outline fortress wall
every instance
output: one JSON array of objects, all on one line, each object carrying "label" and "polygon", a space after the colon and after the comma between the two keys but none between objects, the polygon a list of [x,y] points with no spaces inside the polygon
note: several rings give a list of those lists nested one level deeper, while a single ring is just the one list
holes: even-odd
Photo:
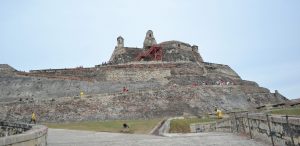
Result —
[{"label": "fortress wall", "polygon": [[158,45],[162,46],[164,49],[164,47],[168,48],[172,47],[170,48],[176,48],[184,50],[192,50],[191,45],[183,42],[177,41],[165,41],[167,42],[163,42]]},{"label": "fortress wall", "polygon": [[239,75],[227,65],[217,64],[204,62],[204,64],[208,74],[217,74],[226,75],[233,78],[240,79]]},{"label": "fortress wall", "polygon": [[156,80],[145,81],[141,80],[129,81],[125,81],[125,80],[121,82],[116,80],[104,81],[97,81],[93,82],[74,80],[51,79],[40,77],[7,77],[3,78],[0,78],[0,102],[7,101],[7,102],[12,101],[23,103],[31,102],[31,99],[43,99],[56,98],[68,96],[73,97],[78,96],[82,90],[86,94],[95,94],[112,93],[116,93],[121,92],[123,87],[126,86],[131,90],[144,90],[145,88],[158,87],[162,87],[161,82],[156,77]]},{"label": "fortress wall", "polygon": [[103,73],[104,76],[106,81],[123,81],[121,82],[128,81],[132,82],[141,81],[158,81],[164,84],[166,81],[167,83],[166,77],[171,76],[170,69],[171,68],[176,66],[176,64],[174,63],[156,63],[156,62],[152,64],[144,63],[146,64],[126,64],[120,65],[104,66],[99,68],[98,71]]},{"label": "fortress wall", "polygon": [[208,113],[213,112],[214,107],[219,107],[222,109],[230,110],[235,109],[246,109],[252,107],[256,107],[259,103],[263,104],[264,100],[259,99],[256,103],[248,101],[248,95],[244,94],[238,87],[230,86],[225,87],[223,86],[200,86],[194,87],[188,86],[182,87],[178,86],[176,87],[172,87],[156,90],[147,90],[139,92],[133,92],[113,94],[104,95],[104,94],[86,96],[81,98],[70,98],[72,97],[59,98],[53,101],[49,100],[41,100],[37,102],[31,103],[16,102],[12,103],[1,103],[0,110],[3,113],[10,112],[8,118],[17,118],[21,121],[26,118],[30,117],[30,112],[34,109],[37,111],[38,121],[43,121],[54,122],[90,120],[126,119],[145,118],[154,118],[168,116],[181,116],[185,113],[193,115],[202,115]]},{"label": "fortress wall", "polygon": [[33,71],[32,73],[20,74],[17,76],[6,77],[0,78],[0,98],[11,98],[16,101],[20,98],[54,98],[66,96],[78,96],[82,90],[88,94],[95,94],[117,92],[121,90],[123,86],[130,86],[130,88],[137,90],[155,86],[160,87],[170,83],[170,85],[174,84],[183,85],[190,85],[194,83],[201,84],[203,80],[209,83],[207,84],[213,84],[221,78],[225,81],[232,81],[232,79],[227,77],[220,73],[217,77],[203,76],[204,70],[197,63],[187,62],[175,62],[171,63],[157,62],[144,62],[146,63],[136,62],[137,63],[104,66],[100,66],[95,68],[81,68],[67,69],[43,70]]},{"label": "fortress wall", "polygon": [[[19,103],[35,102],[30,99],[57,99],[60,97],[79,97],[79,93],[82,91],[87,95],[114,93],[118,93],[122,92],[122,88],[125,86],[133,93],[156,88],[164,89],[168,87],[172,87],[175,84],[181,86],[187,86],[192,87],[193,84],[209,88],[214,88],[218,87],[226,89],[235,87],[239,90],[234,93],[236,96],[240,95],[247,100],[259,103],[259,99],[265,102],[277,102],[273,96],[267,89],[259,87],[255,82],[241,80],[238,76],[232,76],[230,67],[224,65],[212,64],[205,65],[206,69],[211,66],[213,68],[208,71],[208,75],[204,75],[204,68],[198,64],[193,62],[181,62],[133,62],[129,64],[109,65],[92,68],[82,68],[42,71],[30,73],[27,73],[27,76],[21,75],[5,77],[0,78],[0,97],[1,101],[13,101]],[[234,85],[218,85],[215,83],[221,79],[226,82],[234,83]],[[73,80],[73,79],[75,75],[79,79]],[[203,82],[209,84],[203,86]],[[92,79],[92,81],[86,80],[84,79]]]},{"label": "fortress wall", "polygon": [[182,43],[174,43],[172,44],[160,45],[164,48],[174,48],[179,50],[188,51],[192,51],[192,47],[189,45]]},{"label": "fortress wall", "polygon": [[198,52],[198,50],[193,50],[192,46],[189,44],[178,41],[167,41],[169,42],[164,42],[160,44],[164,50],[164,57],[166,61],[174,61],[178,60],[191,61],[196,62],[194,61],[203,62],[203,60],[201,56]]},{"label": "fortress wall", "polygon": [[[162,78],[157,74],[159,73],[165,74],[164,73],[165,70],[169,70],[173,67],[181,67],[185,66],[185,69],[193,70],[197,71],[197,65],[195,68],[189,69],[189,62],[175,62],[171,63],[153,62],[147,62],[143,63],[138,62],[130,64],[108,65],[100,65],[94,68],[84,68],[62,69],[37,70],[30,71],[30,73],[24,73],[20,72],[16,74],[21,76],[36,77],[42,77],[62,79],[78,80],[87,81],[95,81],[93,80],[102,81],[106,81],[115,80],[112,78],[119,78],[116,80],[126,80],[135,76],[137,80],[143,80],[144,77],[146,81],[152,78]],[[124,72],[132,72],[127,74]],[[162,70],[161,72],[158,70]],[[147,72],[146,74],[143,72]]]},{"label": "fortress wall", "polygon": [[112,61],[110,62],[115,61],[113,60],[117,57],[115,56],[119,56],[123,54],[126,54],[127,51],[126,50],[123,46],[122,48],[115,47],[113,54],[112,53],[111,57],[109,61]]},{"label": "fortress wall", "polygon": [[87,94],[112,93],[120,92],[124,86],[128,86],[132,90],[138,90],[153,87],[159,87],[166,83],[166,76],[169,76],[170,72],[168,68],[176,65],[172,64],[141,64],[129,65],[126,64],[122,65],[103,66],[96,68],[64,69],[35,71],[32,73],[20,74],[16,76],[2,77],[0,79],[0,95],[1,101],[18,100],[22,97],[22,100],[34,98],[56,98],[66,96],[79,96],[80,91],[84,91]]},{"label": "fortress wall", "polygon": [[176,64],[176,66],[171,68],[172,69],[171,71],[172,75],[181,76],[187,76],[194,75],[203,76],[204,72],[203,68],[200,68],[198,64],[194,63],[190,62],[192,63],[184,64]]},{"label": "fortress wall", "polygon": [[142,51],[144,51],[140,48],[126,47],[122,47],[124,48],[115,48],[115,49],[109,61],[115,64],[117,64],[129,62],[134,61],[135,57]]},{"label": "fortress wall", "polygon": [[[163,50],[163,61],[173,62],[184,61],[189,61],[196,62],[197,60],[198,59],[194,57],[200,56],[201,57],[202,56],[198,55],[195,56],[191,49],[188,50],[180,49],[172,47],[164,47]],[[200,58],[199,58],[199,60],[203,60]]]},{"label": "fortress wall", "polygon": [[110,59],[111,62],[113,58],[117,55],[126,53],[126,51],[124,47],[121,48],[115,47],[114,51]]},{"label": "fortress wall", "polygon": [[118,81],[147,81],[152,79],[156,79],[162,81],[167,82],[166,78],[164,77],[167,77],[171,75],[169,69],[139,69],[138,71],[130,69],[115,69],[117,70],[113,70],[106,73],[106,78],[107,80]]},{"label": "fortress wall", "polygon": [[20,98],[22,98],[21,100],[25,102],[25,99],[38,98],[42,99],[45,98],[55,98],[63,96],[73,96],[78,95],[80,91],[85,89],[85,88],[96,84],[84,81],[69,80],[55,79],[51,79],[40,77],[7,77],[5,78],[0,78],[0,97],[1,101],[5,98],[12,100],[18,100],[19,102]]}]

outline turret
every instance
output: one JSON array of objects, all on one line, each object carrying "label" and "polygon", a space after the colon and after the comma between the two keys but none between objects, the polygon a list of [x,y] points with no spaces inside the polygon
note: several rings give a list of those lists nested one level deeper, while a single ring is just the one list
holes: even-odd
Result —
[{"label": "turret", "polygon": [[192,47],[192,51],[197,52],[198,52],[198,46],[197,45],[193,45]]},{"label": "turret", "polygon": [[117,48],[123,48],[124,46],[124,41],[123,37],[119,36],[117,39]]},{"label": "turret", "polygon": [[145,49],[149,49],[152,45],[157,44],[157,43],[154,37],[152,30],[148,30],[146,34],[146,36],[143,44],[143,48]]}]

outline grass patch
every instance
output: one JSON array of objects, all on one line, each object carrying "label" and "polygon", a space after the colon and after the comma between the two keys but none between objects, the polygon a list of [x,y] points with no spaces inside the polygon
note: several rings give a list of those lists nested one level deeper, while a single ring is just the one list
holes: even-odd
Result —
[{"label": "grass patch", "polygon": [[292,108],[278,109],[273,109],[271,112],[271,114],[286,115],[300,115],[300,107],[295,107],[297,108]]},{"label": "grass patch", "polygon": [[216,119],[214,118],[188,118],[186,119],[177,119],[171,120],[170,124],[170,128],[169,132],[172,133],[189,133],[190,131],[190,124],[196,123],[200,123],[216,121]]},{"label": "grass patch", "polygon": [[[87,121],[81,122],[61,123],[44,123],[47,127],[57,129],[61,129],[80,130],[94,131],[103,132],[118,132],[133,133],[146,134],[150,132],[161,120],[162,119],[150,119],[148,120],[117,120],[97,121]],[[124,130],[123,127],[123,123],[127,123],[129,125],[129,129]]]}]

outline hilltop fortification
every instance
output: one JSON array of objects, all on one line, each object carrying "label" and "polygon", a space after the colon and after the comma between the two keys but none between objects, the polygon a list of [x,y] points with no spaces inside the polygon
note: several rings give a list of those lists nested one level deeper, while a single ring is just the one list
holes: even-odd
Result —
[{"label": "hilltop fortification", "polygon": [[193,115],[201,115],[213,111],[215,107],[225,110],[237,110],[250,109],[265,104],[277,103],[282,102],[287,99],[277,92],[272,94],[267,88],[260,87],[256,82],[243,80],[238,74],[227,65],[211,63],[205,62],[199,53],[198,46],[178,41],[167,41],[159,43],[155,40],[153,32],[150,29],[146,34],[142,48],[125,47],[125,39],[120,36],[117,39],[117,44],[109,61],[103,63],[90,68],[79,67],[77,68],[34,70],[27,72],[20,72],[6,65],[0,65],[0,118],[5,119],[13,119],[26,120],[32,111],[36,111],[40,121],[71,121],[105,119],[118,119],[149,118],[170,116]]}]

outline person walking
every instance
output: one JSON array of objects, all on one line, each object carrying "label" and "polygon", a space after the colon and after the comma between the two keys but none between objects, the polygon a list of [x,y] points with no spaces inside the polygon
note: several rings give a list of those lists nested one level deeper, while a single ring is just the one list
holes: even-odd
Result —
[{"label": "person walking", "polygon": [[35,125],[36,123],[36,116],[34,112],[32,112],[30,124],[32,121]]}]

